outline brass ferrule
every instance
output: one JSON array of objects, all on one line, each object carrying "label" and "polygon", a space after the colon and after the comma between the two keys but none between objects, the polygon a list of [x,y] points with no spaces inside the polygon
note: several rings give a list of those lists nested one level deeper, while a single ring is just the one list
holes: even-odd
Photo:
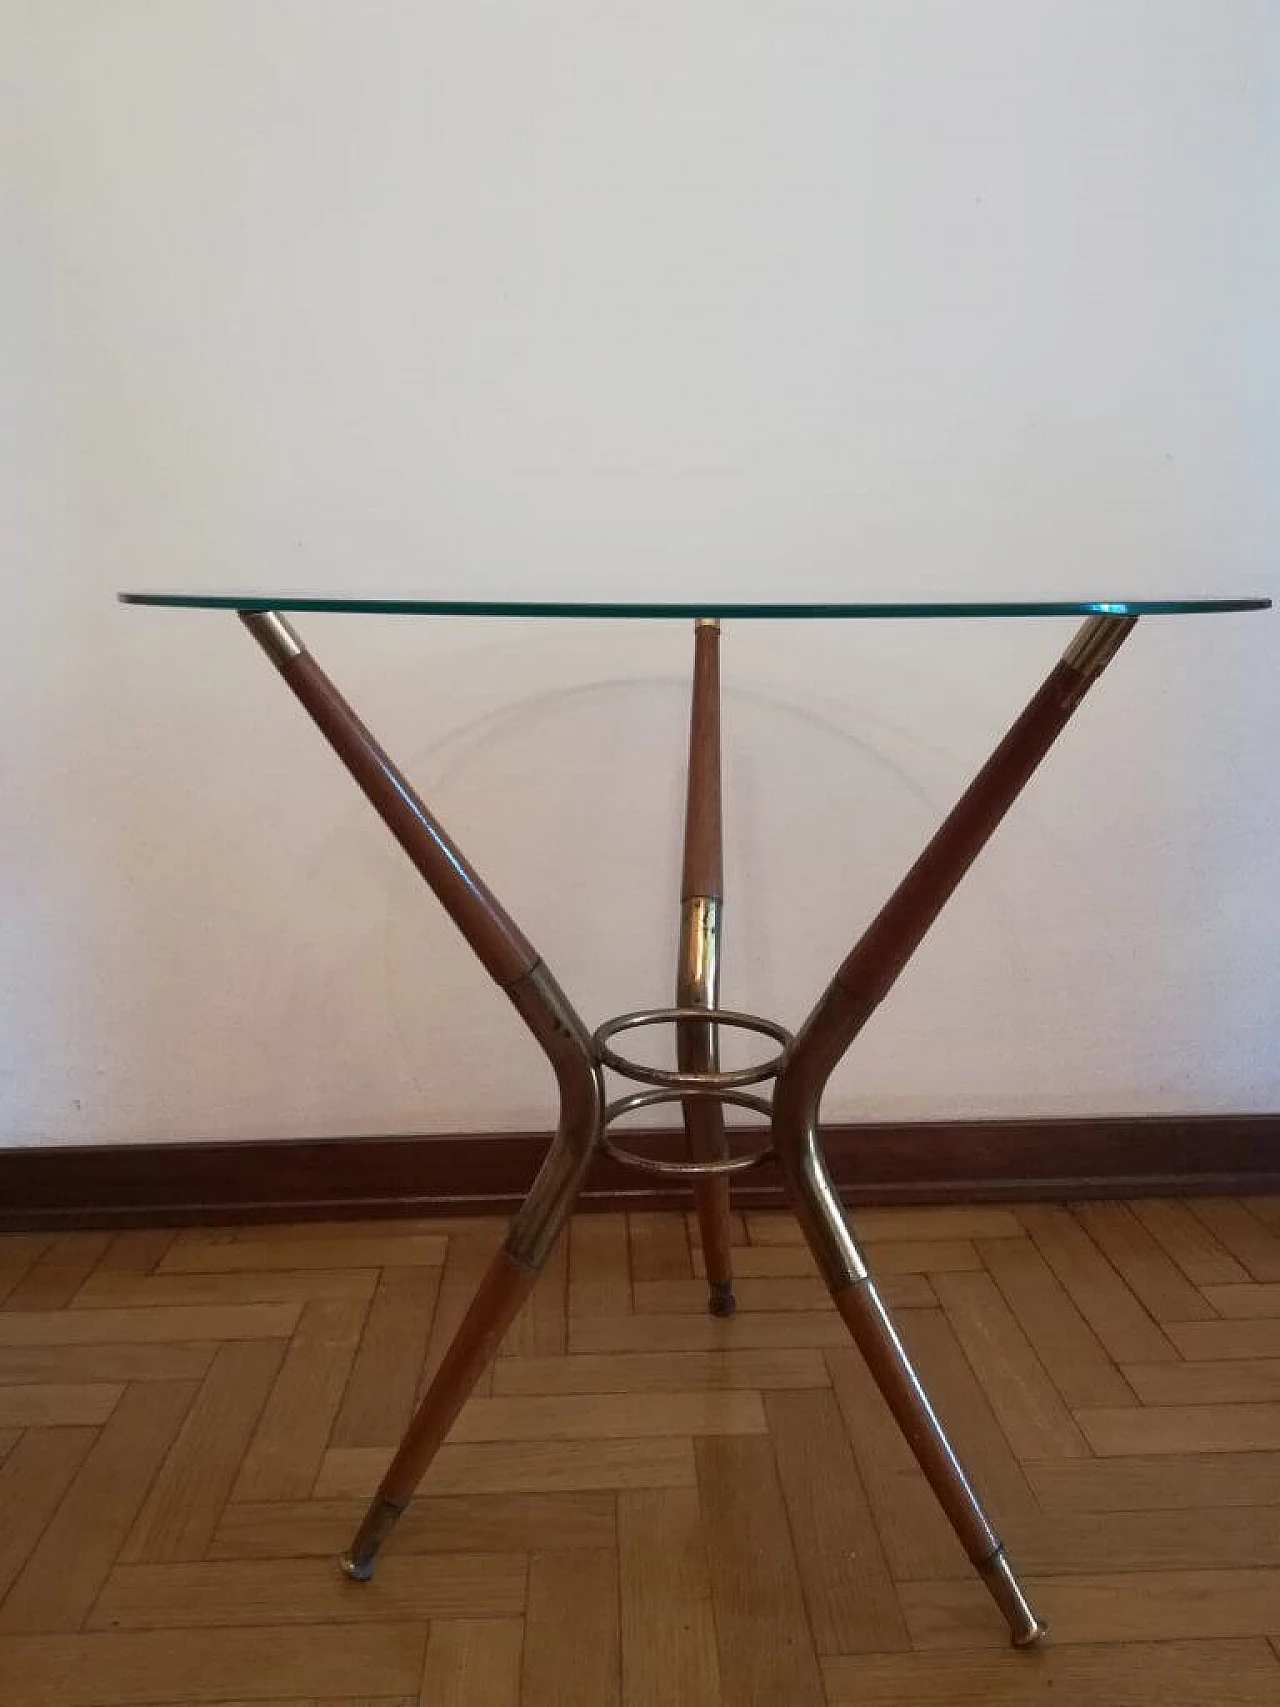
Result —
[{"label": "brass ferrule", "polygon": [[262,647],[273,663],[280,667],[303,653],[305,648],[296,632],[284,617],[275,611],[242,611],[238,613],[246,627]]}]

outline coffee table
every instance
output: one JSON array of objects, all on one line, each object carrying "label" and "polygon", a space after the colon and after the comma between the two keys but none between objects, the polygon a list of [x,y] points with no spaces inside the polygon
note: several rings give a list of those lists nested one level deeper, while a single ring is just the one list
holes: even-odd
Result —
[{"label": "coffee table", "polygon": [[[713,1314],[734,1310],[729,1233],[729,1180],[771,1154],[779,1160],[794,1209],[837,1307],[940,1504],[1021,1647],[1045,1633],[951,1444],[871,1278],[823,1159],[818,1109],[830,1074],[891,988],[959,882],[1091,687],[1142,617],[1257,611],[1271,602],[1258,598],[970,603],[611,603],[170,593],[122,593],[123,603],[234,611],[254,636],[543,1049],[558,1082],[559,1124],[529,1195],[513,1220],[342,1562],[350,1578],[368,1580],[378,1553],[537,1279],[598,1149],[637,1169],[690,1182],[699,1219]],[[676,1005],[621,1014],[589,1032],[532,945],[317,663],[285,616],[286,611],[476,617],[684,619],[693,625],[693,667]],[[745,619],[960,619],[1084,617],[1064,653],[840,967],[794,1036],[775,1020],[719,1007],[719,964],[723,906],[719,658],[721,621]],[[665,1104],[681,1105],[689,1159],[657,1159],[627,1148],[609,1129],[622,1115]],[[674,1028],[676,1068],[653,1068],[624,1054],[621,1040],[632,1030],[661,1026]],[[735,1154],[725,1131],[725,1105],[749,1108],[769,1119],[769,1145]],[[739,1028],[769,1041],[765,1057],[749,1067],[722,1069],[718,1053],[721,1027]],[[606,1066],[645,1088],[608,1102],[602,1073]],[[771,1081],[771,1099],[751,1088]]]}]

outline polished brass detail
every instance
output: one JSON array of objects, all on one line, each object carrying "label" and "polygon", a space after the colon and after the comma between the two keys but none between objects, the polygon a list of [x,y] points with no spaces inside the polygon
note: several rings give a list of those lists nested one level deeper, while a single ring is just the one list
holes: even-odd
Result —
[{"label": "polished brass detail", "polygon": [[773,1146],[786,1177],[792,1206],[805,1232],[826,1283],[834,1291],[867,1278],[868,1270],[849,1228],[842,1203],[827,1168],[819,1136],[819,1106],[833,1054],[837,1060],[841,1052],[834,1045],[827,1051],[815,1046],[796,1057],[779,1078],[773,1101]]},{"label": "polished brass detail", "polygon": [[681,909],[680,954],[677,978],[677,1003],[683,1007],[715,1008],[718,999],[720,964],[720,933],[723,904],[719,897],[699,896],[684,901]]},{"label": "polished brass detail", "polygon": [[1048,1625],[1038,1620],[1001,1547],[992,1558],[978,1567],[993,1598],[1009,1625],[1012,1643],[1016,1647],[1030,1647],[1039,1642],[1048,1632]]},{"label": "polished brass detail", "polygon": [[1087,680],[1092,681],[1107,665],[1138,621],[1137,617],[1120,615],[1097,615],[1090,618],[1082,625],[1063,655],[1063,662]]},{"label": "polished brass detail", "polygon": [[700,628],[712,629],[718,631],[720,627],[720,619],[716,617],[697,617],[695,620],[695,629]]},{"label": "polished brass detail", "polygon": [[[599,1027],[592,1039],[599,1061],[628,1079],[669,1089],[687,1089],[691,1091],[726,1090],[777,1077],[784,1067],[793,1036],[778,1023],[732,1010],[682,1006],[664,1009],[641,1010],[617,1016]],[[608,1040],[621,1031],[652,1025],[693,1021],[751,1031],[773,1038],[782,1045],[781,1052],[761,1063],[740,1069],[679,1071],[652,1067],[631,1061],[608,1048]]]},{"label": "polished brass detail", "polygon": [[[674,1161],[645,1156],[616,1143],[606,1130],[601,1136],[600,1147],[621,1164],[656,1175],[695,1180],[744,1172],[756,1166],[773,1152],[769,1143],[748,1153],[696,1160]],[[638,1109],[693,1100],[712,1101],[745,1108],[768,1118],[772,1112],[768,1099],[742,1091],[706,1087],[694,1089],[687,1088],[680,1090],[652,1090],[633,1093],[611,1102],[605,1110],[605,1125]]]},{"label": "polished brass detail", "polygon": [[540,962],[522,979],[508,989],[509,996],[551,1063],[560,1091],[560,1114],[556,1134],[526,1199],[511,1222],[504,1244],[508,1254],[524,1268],[541,1269],[567,1216],[604,1128],[604,1087],[592,1040],[545,964]]},{"label": "polished brass detail", "polygon": [[279,667],[303,653],[305,648],[298,635],[289,622],[277,611],[239,611],[240,618],[271,660]]}]

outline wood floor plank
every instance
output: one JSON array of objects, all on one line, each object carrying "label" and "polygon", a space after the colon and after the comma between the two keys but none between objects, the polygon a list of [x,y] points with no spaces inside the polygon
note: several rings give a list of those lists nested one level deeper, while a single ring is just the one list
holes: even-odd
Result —
[{"label": "wood floor plank", "polygon": [[1178,1355],[1171,1343],[1088,1234],[1065,1207],[1038,1203],[1021,1208],[1018,1215],[1051,1267],[1112,1358],[1118,1363],[1172,1360]]},{"label": "wood floor plank", "polygon": [[520,1707],[620,1707],[618,1556],[613,1550],[594,1552],[536,1552],[530,1562],[528,1611],[524,1644]]},{"label": "wood floor plank", "polygon": [[1170,1324],[1168,1331],[1182,1358],[1195,1361],[1258,1359],[1280,1357],[1280,1317],[1255,1320],[1225,1320],[1209,1323]]},{"label": "wood floor plank", "polygon": [[1246,1269],[1253,1280],[1260,1282],[1280,1282],[1280,1237],[1252,1213],[1246,1202],[1227,1198],[1188,1199],[1188,1206],[1192,1212]]},{"label": "wood floor plank", "polygon": [[693,1274],[691,1246],[684,1217],[676,1212],[631,1214],[627,1217],[631,1275],[634,1282],[677,1281],[690,1278]]},{"label": "wood floor plank", "polygon": [[[640,1439],[445,1444],[422,1482],[423,1494],[470,1494],[500,1492],[557,1492],[692,1485],[694,1474],[691,1442],[688,1437],[658,1436]],[[383,1450],[348,1448],[328,1451],[315,1490],[317,1498],[369,1497],[376,1489],[389,1458]]]},{"label": "wood floor plank", "polygon": [[[530,1552],[552,1544],[558,1551],[576,1548],[593,1550],[617,1545],[615,1502],[612,1492],[524,1494],[509,1493],[418,1497],[410,1505],[395,1529],[395,1552],[402,1554],[473,1552],[489,1553]],[[366,1502],[360,1498],[290,1502],[229,1503],[207,1551],[210,1559],[339,1557],[365,1513]]]},{"label": "wood floor plank", "polygon": [[1204,1287],[1204,1296],[1213,1309],[1214,1316],[1235,1320],[1256,1320],[1280,1316],[1280,1282],[1235,1284],[1227,1286],[1215,1285]]},{"label": "wood floor plank", "polygon": [[1185,1276],[1127,1204],[1097,1200],[1073,1206],[1076,1217],[1155,1321],[1161,1323],[1214,1319],[1216,1313],[1199,1288]]},{"label": "wood floor plank", "polygon": [[248,1245],[275,1244],[287,1241],[324,1242],[343,1239],[392,1240],[423,1235],[448,1237],[455,1233],[473,1230],[478,1222],[492,1230],[495,1244],[508,1223],[505,1217],[427,1216],[409,1216],[386,1214],[372,1217],[230,1224],[223,1228],[192,1228],[183,1230],[181,1237],[184,1242],[213,1240]]},{"label": "wood floor plank", "polygon": [[568,1308],[570,1319],[584,1316],[609,1318],[630,1313],[632,1308],[627,1226],[623,1217],[611,1215],[581,1215],[572,1220],[569,1231]]},{"label": "wood floor plank", "polygon": [[307,1303],[231,1489],[233,1499],[301,1499],[310,1495],[324,1455],[332,1423],[346,1387],[363,1325],[366,1307],[363,1302],[323,1301]]},{"label": "wood floor plank", "polygon": [[0,1632],[67,1632],[77,1630],[93,1603],[197,1391],[194,1382],[172,1382],[130,1386],[84,1459],[65,1495],[17,1577],[0,1612]]},{"label": "wood floor plank", "polygon": [[703,1437],[694,1443],[703,1529],[711,1580],[723,1698],[737,1707],[774,1707],[781,1701],[792,1707],[825,1707],[822,1684],[772,1449],[768,1439]]},{"label": "wood floor plank", "polygon": [[22,1233],[0,1235],[0,1305],[8,1298],[34,1264],[52,1244],[55,1234]]},{"label": "wood floor plank", "polygon": [[681,1707],[720,1707],[721,1699],[710,1584],[696,1489],[629,1490],[618,1496],[618,1548],[621,1596],[622,1707],[650,1707],[659,1702],[679,1703]]},{"label": "wood floor plank", "polygon": [[771,1393],[766,1400],[766,1411],[810,1623],[818,1654],[892,1651],[909,1647],[906,1628],[871,1511],[834,1395],[828,1391]]},{"label": "wood floor plank", "polygon": [[542,1440],[569,1441],[659,1436],[728,1435],[765,1432],[765,1418],[759,1392],[730,1389],[693,1390],[685,1392],[580,1394],[473,1399],[465,1405],[449,1437],[453,1443],[492,1441],[524,1442]]},{"label": "wood floor plank", "polygon": [[122,1563],[195,1561],[203,1556],[239,1470],[242,1458],[283,1359],[284,1343],[277,1341],[233,1341],[220,1348],[119,1555]]},{"label": "wood floor plank", "polygon": [[810,1347],[755,1348],[732,1346],[720,1350],[582,1354],[536,1359],[502,1359],[494,1370],[494,1395],[594,1393],[641,1394],[710,1389],[794,1389],[828,1386],[829,1376],[820,1350]]},{"label": "wood floor plank", "polygon": [[[960,1239],[885,1240],[870,1246],[867,1253],[872,1271],[879,1279],[886,1276],[974,1271],[983,1266],[973,1241]],[[735,1278],[767,1278],[817,1275],[816,1264],[808,1245],[780,1244],[747,1246],[736,1254],[733,1263]],[[695,1274],[705,1277],[705,1263],[700,1250],[694,1249],[693,1256]]]},{"label": "wood floor plank", "polygon": [[262,1702],[265,1679],[274,1696],[321,1700],[328,1707],[337,1693],[364,1700],[417,1694],[423,1668],[427,1627],[417,1619],[399,1624],[253,1628],[0,1637],[0,1698],[21,1707],[133,1707],[172,1698],[187,1707],[239,1698]]},{"label": "wood floor plank", "polygon": [[520,1707],[520,1688],[524,1625],[522,1619],[491,1619],[477,1620],[432,1620],[420,1695],[421,1707]]},{"label": "wood floor plank", "polygon": [[67,1425],[97,1425],[105,1422],[123,1394],[124,1386],[118,1383],[29,1383],[0,1386],[0,1427],[9,1428]]},{"label": "wood floor plank", "polygon": [[747,1349],[792,1348],[828,1349],[849,1343],[848,1329],[830,1303],[822,1310],[783,1312],[753,1312],[726,1319],[713,1317],[706,1311],[704,1291],[702,1312],[691,1314],[643,1315],[609,1319],[579,1319],[570,1324],[570,1353],[653,1353],[701,1351],[735,1348]]},{"label": "wood floor plank", "polygon": [[[404,1697],[359,1697],[327,1698],[320,1704],[313,1695],[303,1699],[294,1697],[284,1700],[276,1698],[251,1702],[243,1700],[231,1702],[220,1700],[216,1707],[353,1707],[389,1707],[390,1702],[396,1707],[419,1707],[416,1698]],[[148,1702],[146,1707],[190,1707],[190,1698],[186,1701],[171,1701],[159,1703]]]},{"label": "wood floor plank", "polygon": [[[735,1281],[744,1278],[759,1278],[813,1276],[817,1274],[817,1265],[807,1244],[780,1243],[773,1245],[747,1245],[734,1251],[732,1264]],[[706,1276],[705,1258],[700,1245],[693,1245],[691,1254],[694,1275],[703,1281]]]},{"label": "wood floor plank", "polygon": [[403,1435],[412,1415],[421,1368],[424,1363],[442,1270],[428,1267],[401,1266],[385,1268],[372,1298],[344,1394],[333,1425],[331,1443],[335,1446],[395,1446]]},{"label": "wood floor plank", "polygon": [[1053,1513],[1065,1510],[1105,1512],[1280,1505],[1280,1452],[1223,1453],[1152,1455],[1071,1461],[1026,1462],[1023,1467],[1040,1503]]},{"label": "wood floor plank", "polygon": [[[739,1312],[815,1312],[831,1306],[828,1288],[816,1276],[735,1279],[734,1290]],[[683,1281],[634,1282],[635,1312],[661,1314],[669,1313],[703,1315],[707,1313],[706,1283],[696,1278]],[[886,1275],[879,1284],[882,1295],[890,1308],[926,1307],[937,1302],[935,1294],[926,1277],[918,1274]]]},{"label": "wood floor plank", "polygon": [[[389,1227],[409,1233],[427,1233],[434,1232],[445,1235],[451,1242],[457,1237],[486,1239],[490,1251],[496,1250],[503,1241],[509,1229],[512,1217],[509,1213],[479,1214],[451,1214],[434,1215],[417,1218],[381,1218],[363,1224],[365,1236],[372,1236]],[[349,1226],[361,1224],[344,1223]]]},{"label": "wood floor plank", "polygon": [[1187,1406],[1220,1403],[1253,1403],[1280,1402],[1280,1357],[1245,1360],[1227,1360],[1127,1366],[1124,1373],[1144,1404],[1156,1406]]},{"label": "wood floor plank", "polygon": [[1038,1458],[1088,1456],[1089,1447],[1036,1353],[991,1277],[985,1273],[938,1275],[933,1282],[942,1306],[1014,1451],[1021,1456]]},{"label": "wood floor plank", "polygon": [[[744,1215],[736,1211],[729,1214],[729,1241],[732,1248],[745,1248],[749,1243]],[[691,1250],[696,1252],[701,1246],[701,1234],[699,1221],[695,1212],[689,1211],[685,1217],[686,1230]]]},{"label": "wood floor plank", "polygon": [[1214,1707],[1264,1707],[1275,1700],[1278,1673],[1264,1641],[1257,1638],[1219,1641],[1181,1640],[1157,1643],[1048,1646],[1012,1658],[1008,1653],[942,1652],[826,1660],[824,1669],[830,1707],[1038,1707]]},{"label": "wood floor plank", "polygon": [[[1052,1625],[1053,1644],[1174,1641],[1193,1629],[1204,1638],[1260,1637],[1280,1626],[1280,1570],[1238,1570],[1226,1571],[1101,1572],[1092,1576],[1030,1578],[1030,1593]],[[1008,1630],[979,1581],[901,1584],[903,1610],[917,1649],[1008,1647]]]},{"label": "wood floor plank", "polygon": [[143,1343],[9,1347],[0,1346],[0,1383],[118,1383],[142,1380],[198,1380],[205,1374],[217,1348],[214,1342],[155,1344]]},{"label": "wood floor plank", "polygon": [[85,1627],[92,1629],[189,1629],[199,1627],[400,1621],[412,1618],[474,1618],[516,1616],[524,1613],[527,1565],[524,1553],[487,1554],[472,1552],[410,1556],[389,1549],[370,1584],[354,1585],[327,1559],[301,1558],[117,1566],[110,1572]]},{"label": "wood floor plank", "polygon": [[110,1245],[113,1234],[100,1232],[75,1232],[58,1235],[5,1298],[3,1310],[33,1311],[60,1310],[70,1301]]},{"label": "wood floor plank", "polygon": [[300,1306],[294,1304],[176,1308],[78,1310],[0,1314],[0,1346],[45,1348],[50,1346],[148,1342],[275,1339],[289,1336],[296,1324]]},{"label": "wood floor plank", "polygon": [[305,1240],[293,1238],[227,1243],[196,1235],[176,1240],[157,1266],[160,1273],[219,1273],[324,1270],[347,1268],[369,1269],[402,1264],[440,1266],[445,1258],[447,1241],[443,1232],[396,1237],[344,1238]]},{"label": "wood floor plank", "polygon": [[1215,1570],[1280,1567],[1280,1515],[1273,1506],[1236,1505],[1228,1507],[1190,1507],[1179,1510],[1093,1511],[1064,1507],[1038,1513],[1034,1521],[1009,1526],[1002,1532],[1020,1571],[1034,1575],[1095,1574],[1102,1564],[1112,1571]]},{"label": "wood floor plank", "polygon": [[1133,1212],[1193,1285],[1232,1284],[1249,1280],[1249,1274],[1183,1201],[1171,1199],[1146,1199],[1133,1202],[1130,1206]]},{"label": "wood floor plank", "polygon": [[151,1274],[177,1236],[177,1230],[170,1228],[138,1228],[124,1230],[114,1235],[97,1266],[97,1271],[140,1276]]},{"label": "wood floor plank", "polygon": [[[1023,1236],[1023,1229],[1013,1211],[999,1207],[978,1205],[949,1205],[913,1208],[891,1207],[856,1208],[848,1214],[855,1237],[864,1244],[898,1240],[978,1239]],[[748,1234],[753,1244],[804,1244],[804,1235],[793,1215],[786,1211],[747,1214]]]},{"label": "wood floor plank", "polygon": [[1122,1404],[1135,1399],[1104,1347],[1030,1239],[1002,1239],[979,1242],[978,1248],[985,1264],[1068,1406]]},{"label": "wood floor plank", "polygon": [[566,1350],[567,1328],[568,1238],[563,1232],[522,1309],[501,1343],[500,1354],[512,1356],[541,1356],[561,1354]]},{"label": "wood floor plank", "polygon": [[928,1579],[967,1574],[972,1568],[860,1354],[848,1343],[826,1353],[834,1391],[876,1522],[877,1529],[895,1580]]},{"label": "wood floor plank", "polygon": [[1077,1418],[1096,1455],[1107,1457],[1140,1454],[1280,1451],[1280,1403],[1253,1403],[1087,1410],[1076,1412]]},{"label": "wood floor plank", "polygon": [[153,1307],[204,1307],[304,1303],[319,1299],[368,1300],[373,1294],[379,1274],[374,1268],[290,1271],[133,1275],[99,1269],[85,1281],[72,1302],[77,1310],[122,1310]]},{"label": "wood floor plank", "polygon": [[97,1437],[95,1428],[30,1428],[22,1434],[0,1468],[0,1511],[5,1515],[0,1527],[0,1602],[6,1595],[40,1538]]}]

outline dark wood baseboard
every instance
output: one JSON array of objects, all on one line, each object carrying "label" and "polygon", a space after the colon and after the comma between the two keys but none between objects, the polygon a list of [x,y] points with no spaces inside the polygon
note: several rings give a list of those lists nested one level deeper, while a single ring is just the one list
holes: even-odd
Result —
[{"label": "dark wood baseboard", "polygon": [[[231,1222],[258,1220],[507,1212],[521,1200],[547,1147],[545,1132],[493,1135],[376,1137],[255,1142],[0,1149],[0,1226],[11,1230]],[[823,1133],[833,1175],[846,1202],[860,1204],[1238,1193],[1280,1190],[1280,1115],[832,1125]],[[592,1170],[580,1206],[592,1209],[684,1207],[690,1194],[623,1168],[602,1154]],[[784,1202],[778,1167],[770,1161],[733,1183],[738,1208],[774,1208]],[[668,1130],[647,1135],[650,1154],[682,1155],[683,1137]]]}]

